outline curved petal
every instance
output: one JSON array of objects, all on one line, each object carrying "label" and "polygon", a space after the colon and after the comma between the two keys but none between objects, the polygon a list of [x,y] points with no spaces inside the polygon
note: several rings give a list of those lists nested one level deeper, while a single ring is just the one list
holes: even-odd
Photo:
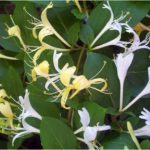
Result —
[{"label": "curved petal", "polygon": [[59,72],[60,72],[59,63],[59,59],[61,58],[62,54],[63,53],[58,53],[58,55],[56,50],[55,49],[53,56],[53,63],[56,71]]},{"label": "curved petal", "polygon": [[86,108],[82,108],[82,110],[78,110],[78,113],[80,117],[80,121],[83,127],[85,128],[89,125],[90,121],[90,117],[88,112]]},{"label": "curved petal", "polygon": [[50,90],[48,88],[50,84],[57,80],[59,77],[59,75],[55,75],[57,76],[51,78],[48,80],[47,81],[45,84],[45,89],[48,90]]}]

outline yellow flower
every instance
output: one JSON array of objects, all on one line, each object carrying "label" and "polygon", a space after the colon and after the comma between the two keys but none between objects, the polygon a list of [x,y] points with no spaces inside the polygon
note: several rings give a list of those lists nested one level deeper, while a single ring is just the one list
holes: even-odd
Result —
[{"label": "yellow flower", "polygon": [[[107,87],[107,83],[105,79],[99,78],[95,78],[101,71],[104,67],[106,63],[105,61],[104,64],[100,71],[90,79],[88,80],[84,75],[80,75],[80,76],[75,75],[76,68],[75,66],[69,67],[69,65],[67,62],[61,70],[59,67],[59,60],[62,54],[63,53],[58,53],[58,55],[56,51],[54,51],[53,60],[54,65],[55,69],[58,73],[50,76],[54,76],[53,77],[48,79],[45,85],[46,90],[48,90],[48,86],[54,82],[60,81],[63,85],[65,87],[61,90],[57,90],[58,95],[57,98],[61,97],[61,106],[66,109],[70,109],[70,107],[66,107],[66,103],[67,99],[71,99],[82,90],[85,89],[89,89],[89,88],[97,91],[103,93],[105,93],[105,91]],[[99,89],[92,86],[95,84],[105,84]],[[73,94],[69,97],[69,95],[72,90]],[[94,78],[96,79],[93,79]]]},{"label": "yellow flower", "polygon": [[0,89],[0,98],[2,98],[2,99],[6,97],[8,97],[8,95],[7,95],[5,90],[4,89]]},{"label": "yellow flower", "polygon": [[35,80],[36,82],[37,78],[36,76],[40,76],[46,78],[50,75],[48,74],[49,72],[49,65],[48,61],[44,60],[44,61],[39,64],[40,65],[35,66],[32,70],[32,78],[34,82]]},{"label": "yellow flower", "polygon": [[[75,91],[70,97],[70,99],[72,98],[81,91],[81,90],[90,88],[102,93],[104,93],[107,87],[107,83],[106,80],[105,80],[101,78],[97,78],[88,80],[84,75],[79,75],[81,76],[78,76],[73,80],[72,85],[72,89],[76,90]],[[98,89],[92,86],[94,84],[102,84],[102,83],[104,84],[101,89]]]},{"label": "yellow flower", "polygon": [[9,102],[5,100],[2,102],[1,100],[0,105],[0,113],[8,119],[8,123],[12,129],[13,127],[13,116],[14,116]]},{"label": "yellow flower", "polygon": [[26,49],[25,43],[24,42],[21,36],[21,31],[18,25],[16,25],[11,15],[10,17],[13,24],[12,28],[11,26],[10,28],[7,24],[8,31],[7,29],[8,34],[10,37],[14,36],[18,38],[20,42],[24,49]]},{"label": "yellow flower", "polygon": [[60,72],[60,80],[64,86],[69,86],[71,79],[73,76],[76,70],[76,67],[74,66],[68,68],[69,64],[68,63],[66,64],[65,65]]}]

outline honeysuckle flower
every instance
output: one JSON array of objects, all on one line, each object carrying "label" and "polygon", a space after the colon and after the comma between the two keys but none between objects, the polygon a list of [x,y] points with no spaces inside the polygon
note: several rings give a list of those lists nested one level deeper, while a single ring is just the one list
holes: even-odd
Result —
[{"label": "honeysuckle flower", "polygon": [[145,120],[145,126],[142,127],[136,130],[134,130],[135,135],[138,136],[146,136],[150,137],[150,111],[146,110],[148,109],[143,108],[143,111],[141,111],[141,115],[138,117]]},{"label": "honeysuckle flower", "polygon": [[[53,82],[55,82],[59,81],[64,85],[64,89],[63,89],[57,92],[60,94],[56,98],[61,97],[61,106],[66,109],[70,109],[70,107],[67,107],[65,106],[67,99],[71,99],[82,90],[84,89],[88,89],[90,88],[100,92],[104,93],[107,87],[107,81],[101,78],[96,78],[94,79],[92,78],[88,80],[84,75],[76,76],[75,74],[76,68],[75,66],[69,67],[69,65],[67,62],[62,69],[60,69],[58,64],[59,60],[63,53],[57,54],[55,50],[54,53],[53,58],[54,66],[55,68],[58,73],[54,74],[53,77],[52,77],[48,80],[47,81],[45,85],[46,90],[48,90],[49,85]],[[104,84],[101,89],[96,88],[91,85],[98,84],[102,84],[102,83]],[[74,91],[70,97],[69,98],[69,94],[72,89]]]},{"label": "honeysuckle flower", "polygon": [[33,34],[36,39],[38,37],[36,33],[36,29],[41,29],[42,31],[41,30],[41,35],[44,34],[44,37],[48,35],[54,35],[64,44],[68,47],[71,47],[71,45],[62,38],[54,28],[49,21],[47,17],[47,10],[53,7],[53,5],[51,1],[42,12],[41,15],[41,21],[31,15],[27,12],[34,20],[35,21],[30,23],[34,25],[35,25],[35,26],[32,31],[33,31]]},{"label": "honeysuckle flower", "polygon": [[139,117],[140,119],[144,119],[145,120],[145,124],[148,125],[150,125],[150,112],[145,108],[144,107],[142,112],[141,110],[141,115]]},{"label": "honeysuckle flower", "polygon": [[[105,91],[107,88],[107,83],[105,79],[100,78],[90,79],[89,80],[83,75],[82,75],[75,77],[75,78],[72,83],[72,87],[75,91],[71,96],[70,98],[73,98],[76,94],[80,92],[81,90],[90,88],[102,93],[105,93]],[[102,84],[102,83],[104,84],[102,88],[100,89],[97,88],[92,86],[92,85],[97,84]]]},{"label": "honeysuckle flower", "polygon": [[17,58],[8,56],[5,55],[0,53],[0,59],[4,59],[13,60],[19,60]]},{"label": "honeysuckle flower", "polygon": [[[0,98],[4,99],[5,97],[9,97],[8,96],[5,90],[4,89],[0,89]],[[1,101],[1,100],[0,99],[0,101]]]},{"label": "honeysuckle flower", "polygon": [[117,74],[119,79],[120,85],[120,106],[119,110],[121,110],[123,106],[123,95],[124,83],[127,73],[128,70],[133,60],[134,56],[133,52],[132,54],[131,52],[130,54],[126,56],[125,57],[123,53],[119,53],[121,54],[118,54],[116,58],[114,60],[117,70]]},{"label": "honeysuckle flower", "polygon": [[6,25],[8,29],[7,30],[9,37],[15,36],[16,37],[19,39],[20,43],[23,47],[25,50],[26,48],[26,46],[21,36],[21,31],[18,25],[16,25],[11,15],[10,17],[13,24],[13,25],[14,26],[10,27],[7,25]]},{"label": "honeysuckle flower", "polygon": [[[104,3],[103,8],[108,10],[110,13],[110,18],[104,27],[98,34],[91,44],[90,47],[94,50],[102,48],[107,46],[114,45],[119,46],[125,48],[125,46],[123,46],[129,42],[121,41],[120,42],[121,38],[122,28],[122,23],[119,22],[121,21],[130,13],[122,14],[118,19],[114,19],[114,15],[111,7],[108,1],[107,0],[107,4],[105,4]],[[97,42],[99,38],[101,38],[103,34],[107,31],[109,30],[114,30],[118,32],[118,36],[112,40],[105,43],[104,44],[93,47],[96,42]]]},{"label": "honeysuckle flower", "polygon": [[49,65],[48,61],[45,60],[43,61],[38,65],[36,66],[32,69],[32,80],[35,81],[37,80],[37,77],[35,76],[40,76],[46,78],[48,78],[49,74]]},{"label": "honeysuckle flower", "polygon": [[42,117],[32,106],[29,99],[29,94],[28,90],[25,91],[25,95],[24,97],[20,96],[19,99],[19,103],[18,103],[21,107],[21,111],[22,111],[18,118],[18,119],[20,122],[22,126],[23,127],[16,127],[15,129],[17,132],[15,136],[13,138],[12,143],[13,145],[16,139],[28,134],[33,133],[38,133],[40,132],[39,129],[36,128],[32,126],[26,122],[26,119],[30,117],[36,118],[40,120],[42,119]]},{"label": "honeysuckle flower", "polygon": [[14,115],[12,111],[11,105],[12,104],[8,102],[5,98],[9,98],[9,97],[4,89],[0,89],[0,113],[5,117],[7,117],[3,119],[7,120],[8,127],[9,125],[12,129],[13,127],[13,121]]},{"label": "honeysuckle flower", "polygon": [[96,140],[97,132],[100,131],[104,131],[109,130],[112,128],[108,125],[106,125],[100,126],[98,122],[97,125],[92,127],[90,125],[89,127],[90,121],[90,116],[86,108],[83,107],[82,110],[78,110],[78,113],[80,117],[80,121],[82,125],[82,127],[75,131],[74,134],[79,134],[77,133],[83,132],[83,140],[82,138],[78,138],[77,136],[77,139],[85,143],[86,145],[87,143],[88,148],[93,149],[98,147],[94,144],[95,138]]},{"label": "honeysuckle flower", "polygon": [[121,112],[122,112],[128,109],[129,108],[135,103],[142,97],[145,95],[149,94],[150,92],[150,67],[148,67],[148,81],[146,85],[142,91],[132,100],[131,101],[128,105],[121,110]]},{"label": "honeysuckle flower", "polygon": [[[42,45],[33,50],[34,52],[36,49],[36,52],[33,57],[33,64],[36,65],[36,63],[41,54],[46,50],[50,50],[48,49],[52,50],[61,51],[68,51],[69,49],[60,48],[52,46],[53,45],[48,44],[43,41],[45,37],[52,34],[48,27],[43,27],[45,28],[41,29],[38,35],[39,40],[41,44]],[[30,50],[32,51],[31,48]]]},{"label": "honeysuckle flower", "polygon": [[[41,120],[42,119],[41,115],[38,115],[40,114],[36,112],[32,106],[29,99],[29,93],[27,89],[25,92],[25,96],[23,96],[25,97],[19,96],[19,100],[21,108],[22,108],[22,112],[19,117],[20,118],[22,119],[23,117],[24,119],[28,117],[33,117],[37,118]],[[29,115],[26,115],[27,114]]]},{"label": "honeysuckle flower", "polygon": [[[33,46],[28,46],[28,50],[32,52],[36,51],[36,52],[33,57],[33,64],[36,65],[37,65],[36,62],[42,53],[43,52],[46,50],[51,50],[64,51],[68,51],[71,49],[65,48],[59,48],[46,43],[46,42],[43,41],[47,36],[54,35],[66,45],[66,46],[71,47],[57,32],[50,23],[47,17],[47,11],[48,9],[53,7],[53,5],[51,2],[42,12],[41,17],[41,21],[32,16],[27,12],[30,16],[34,19],[35,23],[31,23],[36,26],[33,28],[33,36],[36,38],[38,38],[41,44],[41,46],[34,47],[34,49],[29,48]],[[41,29],[38,34],[37,36],[36,29]]]},{"label": "honeysuckle flower", "polygon": [[133,34],[133,40],[134,41],[130,42],[130,46],[128,47],[126,47],[126,51],[125,55],[126,55],[133,52],[138,50],[141,49],[146,49],[150,50],[150,47],[148,45],[150,42],[150,33],[148,33],[143,41],[140,41],[140,39],[137,33],[127,24],[125,24],[126,33],[127,32]]},{"label": "honeysuckle flower", "polygon": [[6,118],[8,122],[8,126],[9,124],[12,129],[13,127],[13,120],[14,114],[13,113],[9,102],[5,100],[1,101],[0,102],[0,112],[5,118],[6,116]]},{"label": "honeysuckle flower", "polygon": [[59,79],[64,86],[68,86],[70,83],[71,79],[73,76],[76,70],[76,67],[75,66],[69,67],[69,65],[67,62],[61,70],[59,67],[59,59],[61,58],[62,54],[63,53],[58,53],[55,51],[54,50],[53,58],[53,62],[55,69],[57,72],[56,74],[52,75],[54,77],[52,77],[46,82],[45,87],[48,91],[48,86],[53,82],[55,81],[56,83]]}]

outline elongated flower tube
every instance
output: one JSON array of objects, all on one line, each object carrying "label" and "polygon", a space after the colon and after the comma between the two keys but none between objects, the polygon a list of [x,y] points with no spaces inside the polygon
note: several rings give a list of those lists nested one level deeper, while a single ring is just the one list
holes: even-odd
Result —
[{"label": "elongated flower tube", "polygon": [[86,108],[83,107],[82,110],[78,110],[78,113],[80,117],[80,121],[82,125],[83,126],[74,132],[75,135],[81,132],[83,132],[83,138],[81,138],[77,137],[78,140],[85,143],[85,145],[86,143],[89,149],[93,149],[98,148],[94,142],[92,142],[96,140],[97,132],[102,131],[110,130],[112,128],[108,125],[99,126],[99,123],[96,124],[98,125],[91,127],[90,125],[89,127],[90,121],[90,116]]},{"label": "elongated flower tube", "polygon": [[119,53],[121,54],[118,54],[116,58],[114,60],[117,70],[117,74],[119,79],[120,85],[120,105],[119,110],[122,110],[123,104],[123,95],[124,83],[127,73],[128,70],[133,60],[134,56],[134,54],[132,53],[126,56],[125,57],[123,53]]},{"label": "elongated flower tube", "polygon": [[150,92],[150,67],[148,67],[148,81],[144,89],[132,100],[131,101],[128,105],[121,110],[121,112],[122,112],[128,109],[129,108],[141,98],[145,95],[149,94]]},{"label": "elongated flower tube", "polygon": [[[104,27],[98,34],[91,44],[90,47],[94,50],[96,50],[107,46],[114,45],[119,46],[124,48],[125,46],[123,45],[127,43],[126,42],[120,41],[121,37],[122,29],[122,23],[119,22],[122,21],[128,14],[129,13],[123,14],[117,19],[114,19],[114,15],[111,7],[108,1],[107,0],[107,4],[105,4],[104,3],[103,8],[108,10],[110,13],[110,18]],[[109,30],[114,30],[118,32],[118,36],[112,40],[105,43],[101,45],[99,45],[95,47],[93,47],[94,45],[103,34],[107,31]]]},{"label": "elongated flower tube", "polygon": [[17,132],[15,136],[13,138],[12,143],[13,145],[16,139],[28,134],[33,133],[38,133],[40,132],[39,129],[36,128],[27,123],[26,120],[29,116],[30,117],[36,118],[40,120],[42,119],[41,115],[37,112],[36,111],[32,106],[29,99],[29,94],[28,90],[25,91],[25,95],[24,97],[20,96],[19,99],[19,103],[17,103],[21,106],[22,112],[19,116],[18,119],[20,122],[22,126],[21,128],[19,127],[15,128],[15,129]]},{"label": "elongated flower tube", "polygon": [[8,56],[5,55],[0,53],[0,59],[4,59],[13,60],[19,60],[17,58]]},{"label": "elongated flower tube", "polygon": [[148,109],[143,108],[143,111],[141,111],[141,115],[138,117],[145,120],[145,126],[142,127],[136,130],[134,130],[135,135],[138,136],[146,136],[150,137],[150,111],[146,110]]},{"label": "elongated flower tube", "polygon": [[125,55],[126,55],[133,52],[138,50],[141,49],[146,49],[150,50],[150,47],[148,45],[150,42],[150,33],[148,33],[143,41],[140,41],[140,39],[137,33],[127,24],[125,24],[126,32],[133,34],[133,40],[134,41],[130,42],[130,46],[128,47],[126,47],[126,51]]}]

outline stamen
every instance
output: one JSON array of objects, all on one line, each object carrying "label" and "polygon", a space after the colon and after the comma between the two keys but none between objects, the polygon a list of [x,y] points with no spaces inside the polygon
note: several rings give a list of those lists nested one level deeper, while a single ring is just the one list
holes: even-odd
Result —
[{"label": "stamen", "polygon": [[102,71],[107,63],[105,60],[103,63],[103,65],[99,71],[91,78],[89,79],[91,80],[98,76]]}]

